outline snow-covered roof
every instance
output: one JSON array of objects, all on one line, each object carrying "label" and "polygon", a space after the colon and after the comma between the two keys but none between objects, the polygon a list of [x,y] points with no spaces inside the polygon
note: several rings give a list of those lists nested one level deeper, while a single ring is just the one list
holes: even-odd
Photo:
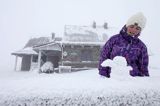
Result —
[{"label": "snow-covered roof", "polygon": [[47,44],[36,46],[33,47],[34,50],[50,50],[61,51],[61,44],[60,43],[52,42]]},{"label": "snow-covered roof", "polygon": [[28,48],[24,48],[18,51],[11,53],[14,55],[37,55],[37,54],[33,49],[32,47],[26,47]]},{"label": "snow-covered roof", "polygon": [[102,46],[106,43],[104,42],[75,42],[67,41],[63,41],[62,44],[67,45],[83,45],[96,46]]},{"label": "snow-covered roof", "polygon": [[101,26],[94,28],[91,26],[82,26],[70,25],[66,25],[65,28],[65,33],[63,38],[63,42],[67,41],[74,42],[81,42],[85,43],[90,42],[106,42],[111,34],[113,34],[114,31],[115,33],[115,28],[110,27],[106,29],[105,28]]},{"label": "snow-covered roof", "polygon": [[34,51],[41,49],[42,50],[54,50],[61,51],[61,44],[81,45],[84,45],[103,46],[105,42],[109,39],[109,35],[110,36],[115,32],[115,28],[109,27],[106,30],[105,28],[101,26],[96,26],[98,27],[94,28],[91,26],[80,26],[70,25],[66,25],[65,28],[65,32],[63,37],[62,38],[58,37],[55,37],[55,39],[53,39],[50,37],[45,37],[33,38],[28,41],[24,48],[18,51],[11,53],[14,55],[24,55],[22,54],[29,55],[36,55],[38,54]]}]

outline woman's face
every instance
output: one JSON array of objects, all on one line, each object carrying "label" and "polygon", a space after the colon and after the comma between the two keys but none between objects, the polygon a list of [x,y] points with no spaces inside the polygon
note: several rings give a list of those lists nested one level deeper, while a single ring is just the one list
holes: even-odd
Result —
[{"label": "woman's face", "polygon": [[141,28],[136,24],[134,25],[129,25],[127,28],[127,34],[129,35],[134,36],[140,33],[141,32]]}]

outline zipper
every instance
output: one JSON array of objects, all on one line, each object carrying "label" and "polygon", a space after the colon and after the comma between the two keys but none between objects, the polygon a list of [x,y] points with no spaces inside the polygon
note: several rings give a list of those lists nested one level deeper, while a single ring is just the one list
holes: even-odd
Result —
[{"label": "zipper", "polygon": [[131,45],[132,45],[132,41],[131,39],[131,43],[128,44],[126,50],[128,51],[129,50]]}]

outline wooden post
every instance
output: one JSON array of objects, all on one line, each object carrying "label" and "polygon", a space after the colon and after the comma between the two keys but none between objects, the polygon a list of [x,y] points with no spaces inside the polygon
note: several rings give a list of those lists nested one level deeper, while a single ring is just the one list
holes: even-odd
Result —
[{"label": "wooden post", "polygon": [[[63,67],[63,43],[61,41],[61,64]],[[61,73],[61,69],[60,65],[58,69],[59,73]]]},{"label": "wooden post", "polygon": [[61,56],[61,61],[63,67],[63,44],[61,42],[61,53],[62,51]]},{"label": "wooden post", "polygon": [[32,65],[33,55],[31,55],[31,59],[30,68],[30,72],[32,69]]},{"label": "wooden post", "polygon": [[39,50],[38,57],[38,69],[40,72],[41,60],[41,52],[42,54],[41,50]]},{"label": "wooden post", "polygon": [[16,72],[17,64],[18,56],[16,55],[15,64],[14,69]]}]

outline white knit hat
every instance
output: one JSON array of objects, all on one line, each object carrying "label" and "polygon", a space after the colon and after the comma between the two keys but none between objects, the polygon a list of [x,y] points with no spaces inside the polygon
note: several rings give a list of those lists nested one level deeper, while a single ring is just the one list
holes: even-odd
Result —
[{"label": "white knit hat", "polygon": [[130,25],[134,25],[136,22],[140,28],[141,27],[142,30],[145,26],[146,24],[146,20],[147,22],[145,15],[144,17],[143,13],[140,12],[134,15],[129,18],[126,24],[126,28],[127,27]]}]

